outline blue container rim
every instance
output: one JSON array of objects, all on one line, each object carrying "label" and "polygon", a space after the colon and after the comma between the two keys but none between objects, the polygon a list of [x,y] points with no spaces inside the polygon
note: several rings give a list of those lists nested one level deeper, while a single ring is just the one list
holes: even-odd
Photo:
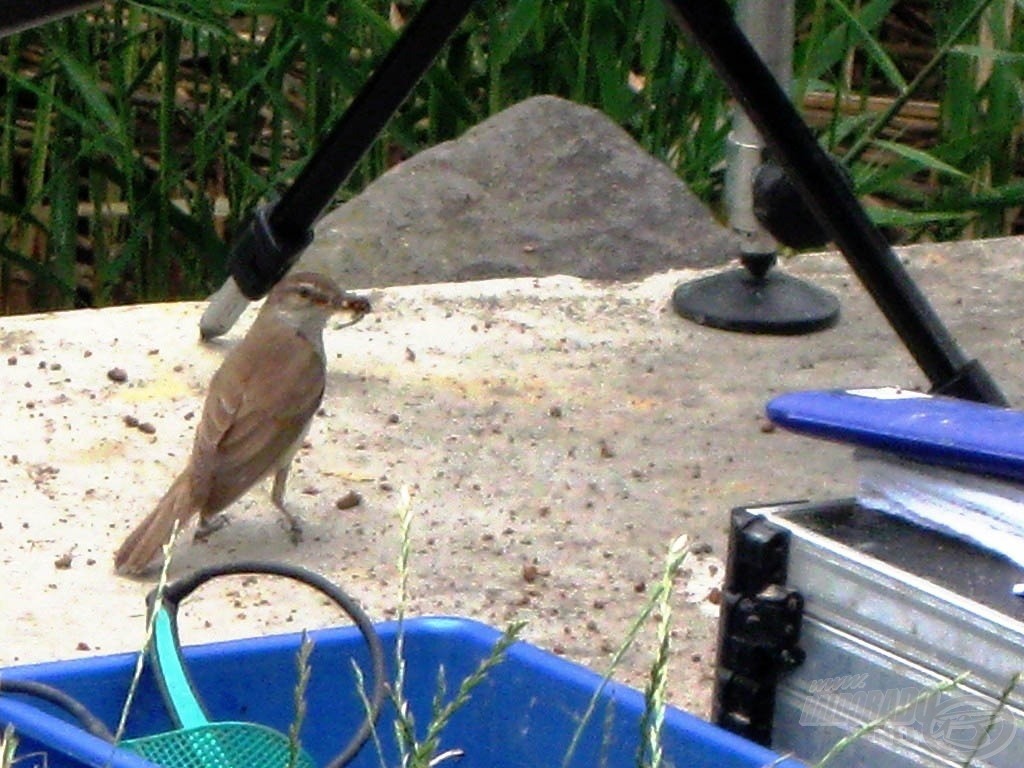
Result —
[{"label": "blue container rim", "polygon": [[[22,700],[0,696],[0,725],[12,724],[16,731],[40,743],[62,745],[61,751],[84,765],[115,768],[159,768],[152,763],[80,730],[66,720],[43,711]],[[626,685],[606,678],[592,670],[523,641],[518,641],[509,647],[506,657],[545,677],[591,695],[599,691],[601,697],[614,698],[616,705],[630,711],[643,712],[644,694]],[[754,766],[771,765],[777,768],[799,768],[803,764],[791,759],[780,760],[776,753],[671,705],[665,712],[664,731],[684,734],[689,738],[713,742],[741,764]],[[437,615],[382,622],[375,626],[383,641],[393,640],[401,628],[406,638],[449,638],[478,647],[492,647],[503,633],[493,627],[473,619],[447,615]],[[121,670],[127,665],[134,666],[138,652],[124,652],[64,661],[43,662],[0,669],[0,674],[10,679],[39,680],[55,684],[58,674],[88,670],[94,672]],[[187,646],[183,649],[186,659],[197,659],[207,655],[246,654],[256,651],[295,650],[302,635],[301,631],[216,641]],[[318,636],[343,636],[349,633],[358,634],[357,627],[348,625],[308,631],[314,642]]]}]

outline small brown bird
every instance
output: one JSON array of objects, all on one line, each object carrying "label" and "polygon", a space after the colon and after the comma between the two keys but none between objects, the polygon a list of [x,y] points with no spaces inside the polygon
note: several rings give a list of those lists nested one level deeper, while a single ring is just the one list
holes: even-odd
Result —
[{"label": "small brown bird", "polygon": [[288,522],[294,542],[301,538],[301,523],[283,504],[289,464],[304,438],[324,392],[326,366],[322,332],[330,316],[337,311],[351,312],[353,324],[371,310],[367,299],[341,291],[331,279],[315,273],[289,274],[272,290],[245,338],[227,355],[211,381],[189,462],[151,513],[128,536],[115,554],[115,569],[123,575],[134,575],[146,571],[170,536],[176,521],[182,525],[197,513],[200,517],[197,537],[203,537],[219,527],[218,513],[243,495],[256,482],[273,473],[272,501]]}]

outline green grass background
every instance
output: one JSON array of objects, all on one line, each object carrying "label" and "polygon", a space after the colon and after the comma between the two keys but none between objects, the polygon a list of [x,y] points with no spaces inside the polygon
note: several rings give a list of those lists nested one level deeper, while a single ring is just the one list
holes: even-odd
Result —
[{"label": "green grass background", "polygon": [[[396,39],[401,18],[417,8],[374,0],[116,0],[78,15],[0,40],[0,308],[7,312],[203,296],[225,277],[226,241],[256,203],[287,185]],[[871,214],[904,242],[1012,235],[1024,231],[1024,162],[1020,153],[1024,96],[1024,25],[1014,0],[949,0],[939,3],[881,0],[799,0],[793,98],[826,145],[847,167]],[[666,161],[713,210],[721,209],[724,147],[731,105],[709,64],[668,20],[661,0],[482,0],[338,195],[341,203],[402,158],[463,132],[488,116],[532,95],[550,93],[595,106],[629,131],[645,149]]]}]

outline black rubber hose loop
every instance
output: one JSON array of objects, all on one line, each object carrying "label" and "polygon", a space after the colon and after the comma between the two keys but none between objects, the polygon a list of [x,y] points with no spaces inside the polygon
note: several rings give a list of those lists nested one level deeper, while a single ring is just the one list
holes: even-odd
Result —
[{"label": "black rubber hose loop", "polygon": [[[369,699],[369,712],[360,728],[343,750],[325,768],[342,768],[351,761],[370,737],[382,706],[386,690],[384,654],[382,644],[371,621],[356,601],[336,585],[321,575],[298,566],[284,563],[256,561],[239,561],[200,569],[164,587],[160,598],[172,621],[175,637],[177,637],[176,615],[179,604],[200,586],[219,576],[257,574],[279,576],[299,581],[327,596],[350,618],[362,634],[368,645],[372,664],[373,684]],[[146,598],[151,611],[159,589],[154,589]]]},{"label": "black rubber hose loop", "polygon": [[[371,658],[373,681],[367,716],[357,732],[343,750],[325,768],[341,768],[351,761],[370,737],[382,706],[386,690],[384,653],[380,639],[371,621],[355,600],[337,586],[320,575],[300,567],[282,563],[242,561],[203,568],[166,586],[159,596],[170,617],[177,638],[176,616],[179,603],[199,587],[214,578],[227,575],[258,574],[286,577],[304,583],[325,595],[344,611],[361,632],[368,645]],[[54,704],[75,718],[88,733],[110,743],[114,743],[114,736],[101,721],[80,702],[55,687],[40,682],[6,679],[0,680],[0,692],[27,695]],[[159,590],[153,590],[146,598],[151,611]]]}]

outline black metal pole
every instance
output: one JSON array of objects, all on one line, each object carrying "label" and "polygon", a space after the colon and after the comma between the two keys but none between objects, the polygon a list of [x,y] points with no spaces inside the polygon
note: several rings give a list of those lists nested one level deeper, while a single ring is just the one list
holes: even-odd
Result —
[{"label": "black metal pole", "polygon": [[843,253],[849,263],[937,392],[1004,406],[1007,400],[978,361],[967,360],[880,232],[868,218],[840,170],[817,141],[734,20],[730,7],[722,0],[664,0],[676,22],[704,50],[720,76],[751,119],[807,205]]},{"label": "black metal pole", "polygon": [[391,117],[406,98],[470,10],[474,0],[426,0],[320,146],[279,200],[257,209],[232,242],[228,260],[231,277],[213,297],[200,322],[200,334],[208,339],[227,332],[248,301],[265,295],[298,258],[313,239],[313,225]]},{"label": "black metal pole", "polygon": [[293,183],[278,201],[270,215],[271,229],[301,233],[313,225],[336,191],[352,172],[360,159],[427,69],[470,10],[474,0],[427,0],[408,24],[385,58]]},{"label": "black metal pole", "polygon": [[99,0],[35,0],[31,3],[11,1],[0,3],[0,37],[49,22],[91,6],[99,5]]}]

